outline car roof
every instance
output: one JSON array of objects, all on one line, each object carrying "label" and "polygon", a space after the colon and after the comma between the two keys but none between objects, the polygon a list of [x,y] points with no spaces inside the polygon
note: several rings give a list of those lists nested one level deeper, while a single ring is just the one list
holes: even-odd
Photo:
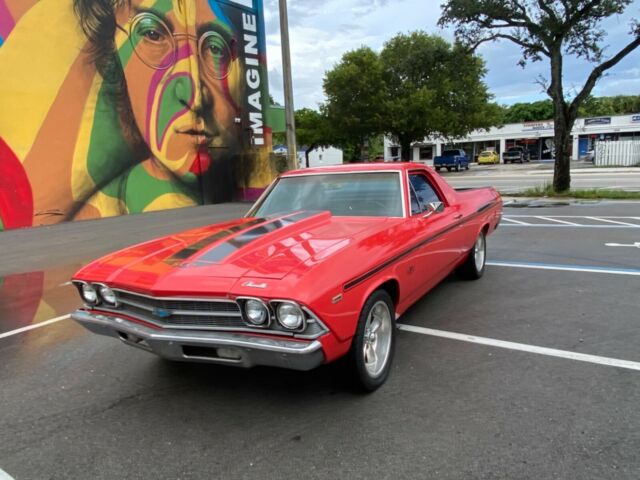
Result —
[{"label": "car roof", "polygon": [[355,163],[339,165],[317,167],[294,170],[281,174],[282,177],[301,175],[339,173],[353,173],[383,171],[396,171],[400,172],[420,168],[424,169],[425,165],[420,163],[410,162],[386,162],[382,163]]}]

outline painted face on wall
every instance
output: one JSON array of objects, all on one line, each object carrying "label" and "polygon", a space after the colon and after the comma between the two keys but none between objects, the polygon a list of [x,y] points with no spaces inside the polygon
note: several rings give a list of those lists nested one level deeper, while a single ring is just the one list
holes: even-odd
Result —
[{"label": "painted face on wall", "polygon": [[231,24],[217,0],[132,0],[117,10],[116,45],[126,81],[129,99],[136,124],[156,161],[174,175],[187,181],[209,169],[209,157],[198,152],[215,151],[217,147],[224,149],[237,140],[239,132],[234,120],[239,116],[239,108],[241,68],[237,58],[237,40]]}]

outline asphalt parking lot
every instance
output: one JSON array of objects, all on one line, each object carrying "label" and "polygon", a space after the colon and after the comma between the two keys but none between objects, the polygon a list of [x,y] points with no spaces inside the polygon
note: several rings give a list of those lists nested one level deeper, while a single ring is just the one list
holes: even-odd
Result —
[{"label": "asphalt parking lot", "polygon": [[[4,287],[0,305],[0,468],[16,480],[31,479],[374,478],[515,479],[639,479],[640,467],[640,203],[601,202],[550,206],[519,204],[507,205],[501,227],[489,238],[486,276],[474,283],[450,277],[402,315],[393,374],[380,390],[366,397],[352,392],[336,364],[305,373],[265,368],[246,370],[190,364],[171,364],[107,338],[92,335],[63,316],[78,304],[75,291],[65,282],[79,265],[112,249],[159,234],[238,215],[247,205],[212,206],[95,222],[82,222],[32,230],[5,232],[0,235],[0,272]],[[32,329],[33,323],[55,320]]]}]

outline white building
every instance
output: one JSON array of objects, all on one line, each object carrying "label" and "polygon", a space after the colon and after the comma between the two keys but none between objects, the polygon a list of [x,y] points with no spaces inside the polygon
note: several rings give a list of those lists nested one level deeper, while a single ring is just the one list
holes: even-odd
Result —
[{"label": "white building", "polygon": [[[516,123],[492,128],[488,131],[478,130],[471,133],[468,137],[454,141],[455,146],[463,149],[475,161],[482,150],[493,149],[500,154],[512,146],[523,146],[529,149],[531,160],[552,160],[554,155],[553,137],[554,133],[554,121],[547,121]],[[578,159],[594,148],[594,141],[613,140],[640,139],[640,114],[630,114],[577,119],[572,130],[572,159]],[[412,160],[430,163],[450,143],[440,138],[428,138],[421,142],[417,142],[412,145]],[[400,147],[385,137],[384,146],[385,162],[400,159]]]},{"label": "white building", "polygon": [[[319,147],[312,150],[309,154],[309,167],[315,167],[333,165],[338,165],[343,163],[343,150],[333,147]],[[299,146],[298,149],[297,155],[300,168],[306,168],[305,146]],[[287,147],[284,145],[278,145],[273,148],[273,152],[282,155],[287,155]]]}]

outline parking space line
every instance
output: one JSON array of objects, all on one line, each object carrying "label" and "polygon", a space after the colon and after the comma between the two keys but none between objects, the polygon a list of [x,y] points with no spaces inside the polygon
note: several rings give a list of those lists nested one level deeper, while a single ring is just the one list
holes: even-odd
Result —
[{"label": "parking space line", "polygon": [[516,268],[532,269],[551,270],[576,272],[599,273],[619,275],[623,275],[640,276],[640,269],[613,268],[609,267],[603,267],[579,265],[561,264],[549,264],[543,263],[521,262],[492,261],[487,261],[486,265],[492,266]]},{"label": "parking space line", "polygon": [[0,480],[14,480],[13,477],[12,477],[6,473],[6,472],[1,469],[0,470]]},{"label": "parking space line", "polygon": [[512,222],[516,224],[527,225],[531,225],[528,223],[517,220],[511,219],[513,218],[505,217],[503,215],[502,220]]},{"label": "parking space line", "polygon": [[640,225],[630,223],[613,220],[607,218],[597,217],[585,217],[585,218],[598,221],[611,223],[614,224],[624,225],[637,227]]},{"label": "parking space line", "polygon": [[639,371],[640,371],[640,362],[636,362],[612,358],[580,353],[537,346],[500,340],[453,332],[438,330],[405,324],[399,324],[398,328],[405,331],[454,340],[519,351],[596,364]]},{"label": "parking space line", "polygon": [[38,328],[52,324],[66,319],[70,318],[69,314],[61,316],[45,321],[29,325],[18,329],[3,333],[0,333],[0,339],[1,339],[15,335]]},{"label": "parking space line", "polygon": [[531,227],[558,228],[585,228],[608,229],[636,229],[640,228],[640,225],[627,226],[623,225],[579,225],[577,224],[573,225],[551,224],[528,224],[524,223],[520,224],[502,224],[501,222],[501,226],[508,227],[516,227],[527,228]]},{"label": "parking space line", "polygon": [[541,216],[535,216],[534,218],[558,223],[563,224],[574,226],[578,226],[581,224],[575,224],[577,223],[570,222],[563,220],[559,220],[559,219]]}]

